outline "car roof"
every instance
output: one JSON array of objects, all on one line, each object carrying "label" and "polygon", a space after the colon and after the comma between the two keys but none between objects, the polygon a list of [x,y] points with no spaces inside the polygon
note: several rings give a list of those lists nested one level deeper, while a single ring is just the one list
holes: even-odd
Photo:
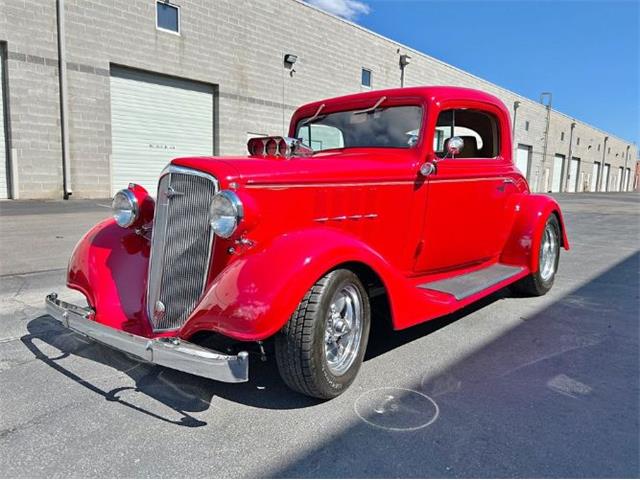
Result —
[{"label": "car roof", "polygon": [[346,105],[360,103],[369,99],[375,101],[386,95],[388,99],[413,97],[436,102],[451,100],[459,100],[480,101],[495,104],[504,109],[505,107],[502,101],[496,97],[483,91],[469,88],[449,86],[420,86],[414,87],[374,90],[325,99],[306,104],[298,108],[297,112],[317,109],[320,105],[325,104],[328,110],[332,110],[339,105]]}]

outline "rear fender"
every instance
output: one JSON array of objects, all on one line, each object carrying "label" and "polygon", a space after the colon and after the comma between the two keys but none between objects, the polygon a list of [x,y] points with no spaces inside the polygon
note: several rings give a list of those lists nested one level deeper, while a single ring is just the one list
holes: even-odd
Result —
[{"label": "rear fender", "polygon": [[532,194],[522,194],[513,207],[516,211],[516,218],[500,259],[502,263],[526,266],[532,272],[537,272],[540,241],[546,222],[550,215],[555,214],[558,219],[561,231],[562,246],[568,251],[569,245],[564,220],[558,203],[552,198],[546,195]]}]

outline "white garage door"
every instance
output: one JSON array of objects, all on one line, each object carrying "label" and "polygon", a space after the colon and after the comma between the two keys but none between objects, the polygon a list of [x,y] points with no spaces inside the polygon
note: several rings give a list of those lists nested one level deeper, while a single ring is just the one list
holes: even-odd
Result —
[{"label": "white garage door", "polygon": [[629,191],[630,183],[630,168],[626,168],[625,170],[624,177],[624,191]]},{"label": "white garage door", "polygon": [[5,122],[4,99],[4,64],[2,56],[0,54],[0,199],[4,199],[8,198],[7,179],[7,173],[6,169],[7,161],[7,152],[5,134],[5,127],[4,120]]},{"label": "white garage door", "polygon": [[578,176],[580,161],[577,157],[573,157],[570,162],[569,173],[567,181],[568,181],[568,192],[572,192],[572,193],[577,191],[578,181]]},{"label": "white garage door", "polygon": [[213,155],[213,87],[205,84],[127,69],[111,68],[112,161],[111,188],[113,194],[132,182],[140,184],[155,196],[159,174],[171,159],[182,156]]},{"label": "white garage door", "polygon": [[516,161],[516,166],[528,180],[529,167],[530,159],[530,151],[531,151],[530,147],[522,146],[518,146],[517,150]]},{"label": "white garage door", "polygon": [[616,187],[616,191],[623,191],[623,187],[624,167],[619,167],[618,170],[617,183]]},{"label": "white garage door", "polygon": [[609,184],[610,164],[605,164],[603,172],[603,178],[600,187],[600,191],[609,191]]},{"label": "white garage door", "polygon": [[592,171],[590,187],[590,191],[592,192],[596,192],[597,190],[597,184],[600,173],[600,162],[594,162],[592,167]]},{"label": "white garage door", "polygon": [[560,192],[562,183],[562,176],[564,160],[564,156],[557,154],[554,157],[552,178],[551,192]]}]

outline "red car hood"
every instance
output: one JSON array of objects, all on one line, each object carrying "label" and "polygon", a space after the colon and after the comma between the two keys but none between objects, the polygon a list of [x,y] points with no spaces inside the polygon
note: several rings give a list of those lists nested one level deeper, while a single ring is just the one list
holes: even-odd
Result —
[{"label": "red car hood", "polygon": [[412,151],[397,149],[350,149],[346,151],[321,152],[309,157],[294,157],[286,159],[274,157],[190,157],[173,159],[172,163],[206,172],[228,182],[235,181],[245,184],[277,184],[300,183],[343,182],[405,180],[413,175],[410,166],[418,163],[417,155]]}]

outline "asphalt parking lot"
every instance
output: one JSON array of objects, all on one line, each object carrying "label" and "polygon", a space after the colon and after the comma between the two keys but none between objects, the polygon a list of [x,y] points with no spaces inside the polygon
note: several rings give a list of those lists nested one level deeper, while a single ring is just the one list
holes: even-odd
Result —
[{"label": "asphalt parking lot", "polygon": [[357,381],[343,396],[323,404],[288,391],[279,379],[274,361],[252,360],[252,379],[248,384],[227,385],[144,364],[68,332],[44,313],[43,297],[56,289],[75,302],[80,295],[64,289],[65,266],[71,249],[83,231],[110,212],[101,201],[0,202],[0,475],[4,477],[475,477],[637,477],[640,473],[639,380],[640,196],[636,194],[558,195],[565,214],[572,251],[563,252],[555,288],[543,298],[512,298],[505,290],[461,313],[402,332],[376,331]]}]

